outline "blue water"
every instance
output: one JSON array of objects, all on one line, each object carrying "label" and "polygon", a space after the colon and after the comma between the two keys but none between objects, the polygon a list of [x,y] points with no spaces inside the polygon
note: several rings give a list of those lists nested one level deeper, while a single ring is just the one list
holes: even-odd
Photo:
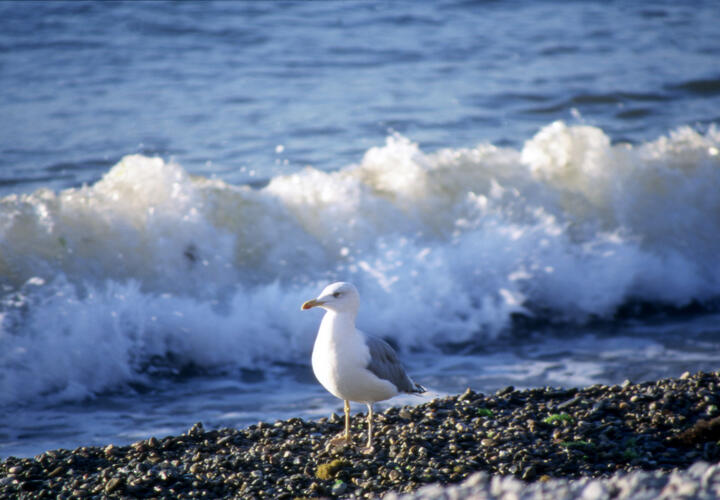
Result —
[{"label": "blue water", "polygon": [[0,456],[34,454],[48,448],[124,442],[184,430],[199,419],[209,426],[237,426],[296,415],[314,419],[338,408],[337,402],[316,384],[308,364],[318,316],[298,309],[333,279],[352,279],[364,297],[358,324],[395,342],[416,380],[439,394],[462,392],[467,385],[484,392],[503,386],[582,385],[677,376],[686,371],[718,369],[720,350],[717,305],[720,294],[720,131],[720,5],[716,2],[438,2],[0,2],[0,356]]},{"label": "blue water", "polygon": [[507,2],[443,2],[366,2],[144,2],[141,6],[133,2],[3,2],[0,6],[0,73],[3,132],[0,142],[3,193],[27,192],[40,187],[69,187],[96,180],[123,156],[135,152],[175,159],[192,173],[243,183],[312,165],[325,171],[356,163],[368,148],[382,144],[391,130],[406,135],[426,150],[475,146],[478,142],[519,146],[545,124],[559,119],[573,120],[576,113],[605,131],[614,141],[636,142],[653,139],[681,125],[706,127],[720,118],[720,73],[717,62],[720,9],[716,2]]}]

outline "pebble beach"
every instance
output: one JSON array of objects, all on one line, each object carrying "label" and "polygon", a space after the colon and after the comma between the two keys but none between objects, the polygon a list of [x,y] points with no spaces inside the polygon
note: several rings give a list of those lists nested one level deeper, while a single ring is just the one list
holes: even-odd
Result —
[{"label": "pebble beach", "polygon": [[335,415],[315,421],[296,419],[254,425],[247,428],[206,430],[200,422],[179,436],[153,437],[126,446],[82,447],[72,450],[51,450],[31,458],[8,457],[0,463],[0,497],[45,498],[135,497],[182,498],[418,498],[714,498],[720,493],[720,431],[719,402],[720,372],[688,374],[655,382],[563,389],[549,387],[518,391],[509,386],[489,396],[467,389],[463,394],[434,400],[412,407],[392,407],[376,415],[375,453],[361,454],[366,431],[364,413],[352,416],[352,431],[357,446],[333,449],[326,446],[328,439],[343,430],[342,417]]}]

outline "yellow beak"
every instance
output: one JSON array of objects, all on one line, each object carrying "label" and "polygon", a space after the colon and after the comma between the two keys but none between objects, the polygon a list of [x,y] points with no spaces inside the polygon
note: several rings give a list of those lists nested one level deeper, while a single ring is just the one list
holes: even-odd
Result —
[{"label": "yellow beak", "polygon": [[301,307],[302,310],[307,310],[312,308],[315,307],[323,305],[326,302],[315,300],[317,299],[311,299],[311,300],[304,302]]}]

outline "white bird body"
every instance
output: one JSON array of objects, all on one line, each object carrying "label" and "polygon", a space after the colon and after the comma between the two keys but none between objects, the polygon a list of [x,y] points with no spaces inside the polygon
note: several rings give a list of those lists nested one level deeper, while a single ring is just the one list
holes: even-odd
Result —
[{"label": "white bird body", "polygon": [[315,376],[327,391],[344,401],[345,421],[345,434],[332,440],[331,445],[350,442],[350,410],[349,401],[365,403],[368,408],[368,442],[366,450],[372,450],[372,403],[392,398],[400,393],[421,393],[426,391],[423,387],[414,383],[406,373],[394,350],[383,340],[364,334],[354,326],[359,304],[359,295],[356,288],[350,283],[338,282],[327,286],[317,298],[305,302],[302,306],[303,310],[320,307],[326,311],[321,323],[314,345],[312,356],[312,365]]},{"label": "white bird body", "polygon": [[398,395],[398,391],[394,384],[378,377],[367,369],[371,358],[364,334],[355,328],[354,319],[349,313],[337,313],[329,310],[323,317],[314,346],[312,357],[312,365],[315,376],[326,390],[340,399],[364,403],[371,403],[388,399]]}]

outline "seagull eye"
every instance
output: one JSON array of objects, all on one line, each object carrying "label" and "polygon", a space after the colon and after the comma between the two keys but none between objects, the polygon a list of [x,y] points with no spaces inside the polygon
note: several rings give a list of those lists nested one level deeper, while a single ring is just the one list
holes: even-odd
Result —
[{"label": "seagull eye", "polygon": [[341,296],[341,292],[334,292],[333,295],[333,297],[338,298]]}]

